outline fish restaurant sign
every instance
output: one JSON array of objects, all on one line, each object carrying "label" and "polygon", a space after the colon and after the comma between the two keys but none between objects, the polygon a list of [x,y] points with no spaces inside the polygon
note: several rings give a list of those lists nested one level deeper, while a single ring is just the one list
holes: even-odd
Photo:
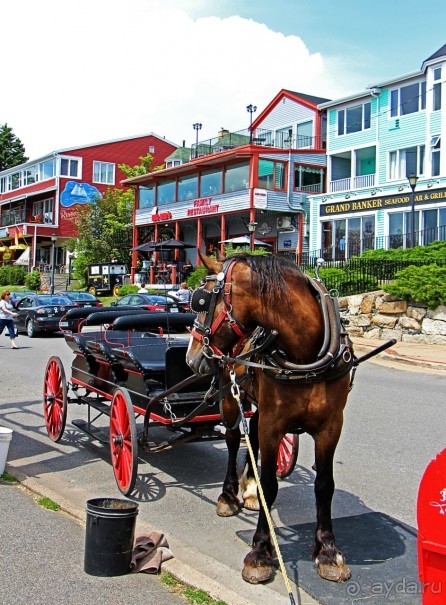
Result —
[{"label": "fish restaurant sign", "polygon": [[[325,203],[320,206],[320,217],[342,214],[360,212],[371,210],[388,209],[409,206],[411,203],[411,193],[394,196],[386,196],[379,198],[372,198],[361,200],[350,200],[337,203]],[[446,189],[431,191],[422,191],[415,194],[414,199],[415,205],[433,203],[437,201],[446,201]]]}]

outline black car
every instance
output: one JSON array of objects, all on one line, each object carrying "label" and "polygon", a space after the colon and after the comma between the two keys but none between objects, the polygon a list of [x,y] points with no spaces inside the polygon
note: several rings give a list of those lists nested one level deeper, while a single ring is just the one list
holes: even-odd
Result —
[{"label": "black car", "polygon": [[98,307],[103,306],[103,303],[95,296],[87,292],[75,291],[67,291],[65,292],[62,291],[54,293],[59,296],[66,297],[73,301],[76,306],[81,307]]},{"label": "black car", "polygon": [[31,291],[13,291],[10,296],[9,301],[14,307],[16,307],[19,301],[26,296],[30,296],[35,295],[35,292]]},{"label": "black car", "polygon": [[138,293],[134,294],[129,294],[122,297],[116,302],[111,303],[111,306],[117,307],[125,305],[126,306],[139,306],[147,310],[163,312],[167,311],[172,313],[185,312],[181,304],[175,297],[167,295],[149,294],[151,293]]},{"label": "black car", "polygon": [[68,310],[76,306],[74,302],[68,298],[57,295],[34,295],[23,297],[18,303],[15,310],[19,315],[13,319],[18,332],[26,332],[30,338],[34,337],[40,332],[54,332],[59,330],[59,320],[66,314]]}]

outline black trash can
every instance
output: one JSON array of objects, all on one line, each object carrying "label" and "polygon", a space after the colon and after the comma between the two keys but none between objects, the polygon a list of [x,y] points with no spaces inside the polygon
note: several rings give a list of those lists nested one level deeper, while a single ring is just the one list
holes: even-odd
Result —
[{"label": "black trash can", "polygon": [[87,501],[86,538],[85,542],[84,571],[90,575],[97,576],[117,576],[129,573],[133,547],[136,522],[136,517],[138,513],[138,504],[128,500],[108,498],[95,498]]}]

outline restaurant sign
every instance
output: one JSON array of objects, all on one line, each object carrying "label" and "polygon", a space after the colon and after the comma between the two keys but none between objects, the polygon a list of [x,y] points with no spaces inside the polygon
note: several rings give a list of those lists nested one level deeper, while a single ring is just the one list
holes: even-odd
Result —
[{"label": "restaurant sign", "polygon": [[[359,212],[379,210],[388,210],[403,207],[411,206],[411,193],[404,193],[400,195],[386,196],[375,198],[347,200],[341,202],[329,203],[324,203],[320,205],[320,217],[328,217],[334,215],[347,214]],[[428,190],[416,192],[414,196],[414,201],[415,205],[424,205],[442,201],[446,202],[446,188],[440,190],[428,191]]]}]

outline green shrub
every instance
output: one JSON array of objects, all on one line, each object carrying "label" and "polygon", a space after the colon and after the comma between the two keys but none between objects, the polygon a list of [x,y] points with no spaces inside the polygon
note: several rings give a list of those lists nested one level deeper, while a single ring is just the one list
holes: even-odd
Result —
[{"label": "green shrub", "polygon": [[130,284],[126,284],[122,286],[121,287],[119,291],[119,295],[122,296],[129,294],[133,294],[138,292],[139,288],[137,285]]},{"label": "green shrub", "polygon": [[36,291],[40,289],[41,285],[41,277],[39,272],[37,271],[32,271],[32,272],[26,275],[25,282],[26,288],[29,290]]},{"label": "green shrub", "polygon": [[361,259],[367,259],[402,260],[413,260],[436,259],[446,259],[446,241],[436,241],[426,246],[416,246],[412,248],[406,248],[390,249],[386,250],[382,249],[370,250],[366,251],[361,255]]},{"label": "green shrub", "polygon": [[0,286],[13,285],[24,285],[25,281],[26,273],[24,267],[18,266],[8,265],[0,267]]},{"label": "green shrub", "polygon": [[417,302],[427,304],[430,309],[434,309],[440,305],[446,305],[446,267],[440,267],[434,264],[419,267],[415,266],[410,266],[402,270],[396,274],[394,282],[382,287],[385,291],[399,298],[406,300],[413,300]]}]

